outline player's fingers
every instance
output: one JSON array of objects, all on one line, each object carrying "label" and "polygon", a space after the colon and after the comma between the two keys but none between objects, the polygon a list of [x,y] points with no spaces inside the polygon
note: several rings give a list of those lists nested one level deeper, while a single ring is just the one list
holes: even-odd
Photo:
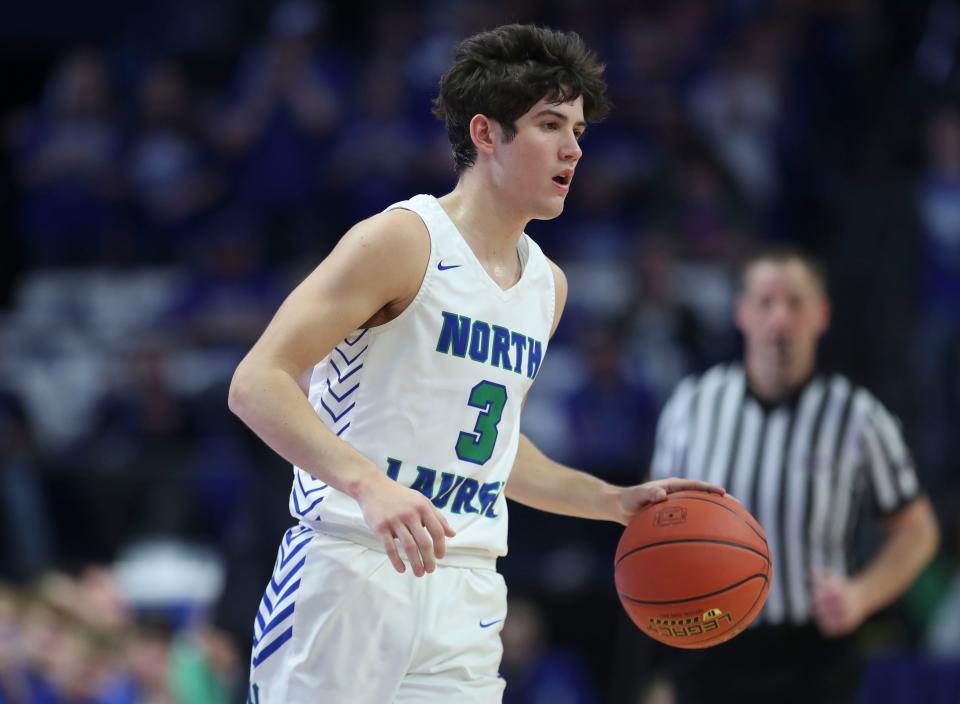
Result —
[{"label": "player's fingers", "polygon": [[399,555],[393,533],[388,531],[387,533],[381,535],[382,542],[386,553],[391,563],[397,572],[401,573],[405,572],[405,566]]},{"label": "player's fingers", "polygon": [[456,536],[456,531],[451,527],[446,518],[439,510],[436,510],[435,514],[440,521],[443,527],[444,534],[448,537],[452,538]]},{"label": "player's fingers", "polygon": [[624,524],[627,524],[634,513],[644,506],[666,500],[667,496],[667,492],[665,488],[656,484],[646,484],[633,487],[624,492],[620,500],[620,507],[624,512],[625,519]]},{"label": "player's fingers", "polygon": [[425,528],[422,524],[420,525],[411,526],[410,531],[416,543],[419,555],[426,573],[432,573],[436,567],[436,561],[434,557],[434,547],[432,539]]},{"label": "player's fingers", "polygon": [[433,554],[438,559],[442,559],[445,554],[445,530],[438,513],[434,511],[430,511],[424,519],[424,526],[428,532],[432,542]]},{"label": "player's fingers", "polygon": [[401,547],[408,558],[410,564],[415,576],[419,577],[424,574],[424,569],[420,554],[418,545],[409,528],[403,523],[398,523],[394,530]]},{"label": "player's fingers", "polygon": [[725,489],[720,486],[698,480],[694,480],[673,478],[664,482],[664,487],[668,493],[684,490],[697,490],[720,494],[725,494]]}]

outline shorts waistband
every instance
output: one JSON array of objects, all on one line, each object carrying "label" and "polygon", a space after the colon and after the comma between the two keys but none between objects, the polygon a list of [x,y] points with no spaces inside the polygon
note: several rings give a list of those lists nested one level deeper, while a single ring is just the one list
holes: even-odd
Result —
[{"label": "shorts waistband", "polygon": [[[332,537],[350,541],[372,550],[385,554],[382,543],[375,537],[355,528],[323,522],[318,524],[302,522],[314,531]],[[438,565],[446,567],[454,567],[474,569],[485,569],[496,571],[496,557],[487,553],[476,551],[452,550],[448,549],[446,555],[438,561]],[[399,555],[406,564],[410,562],[401,549]]]}]

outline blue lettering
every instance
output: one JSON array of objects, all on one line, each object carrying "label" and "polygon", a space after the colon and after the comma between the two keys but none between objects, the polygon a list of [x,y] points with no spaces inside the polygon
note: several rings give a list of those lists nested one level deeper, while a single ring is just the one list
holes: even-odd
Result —
[{"label": "blue lettering", "polygon": [[[481,320],[473,320],[467,316],[442,310],[442,321],[436,351],[442,354],[448,354],[465,359],[469,353],[469,359],[479,363],[488,363],[493,367],[513,371],[521,375],[525,370],[529,379],[534,379],[538,374],[544,354],[544,345],[533,338],[500,325],[491,324]],[[524,353],[525,349],[527,360],[524,369]]]},{"label": "blue lettering", "polygon": [[499,366],[504,369],[509,370],[513,369],[509,358],[510,338],[510,331],[503,327],[495,325],[492,327],[493,333],[493,338],[491,364],[493,366]]},{"label": "blue lettering", "polygon": [[[497,518],[494,508],[506,482],[489,482],[481,485],[477,480],[448,472],[441,472],[439,484],[437,488],[437,470],[422,466],[417,466],[417,475],[410,488],[421,493],[439,509],[444,509],[450,503],[450,511],[455,514],[474,513],[490,518]],[[388,456],[386,475],[397,482],[403,462]],[[474,502],[476,498],[479,508]]]},{"label": "blue lettering", "polygon": [[441,474],[441,480],[440,487],[435,498],[433,498],[433,504],[438,508],[444,508],[449,500],[454,490],[456,490],[464,480],[464,478],[454,474],[445,472]]},{"label": "blue lettering", "polygon": [[485,516],[492,518],[498,517],[493,510],[494,505],[500,493],[503,482],[490,482],[482,485],[479,491],[478,496],[480,503],[480,513]]},{"label": "blue lettering", "polygon": [[522,373],[523,357],[523,351],[526,345],[527,339],[525,335],[516,332],[512,332],[512,342],[515,350],[516,362],[513,372]]},{"label": "blue lettering", "polygon": [[466,356],[471,321],[468,317],[443,311],[443,323],[436,350],[442,353],[449,353],[451,348],[454,356],[462,358]]},{"label": "blue lettering", "polygon": [[465,478],[460,486],[451,508],[451,512],[455,514],[459,514],[463,511],[470,513],[478,513],[477,509],[471,505],[471,501],[477,493],[479,488],[479,483],[475,480],[471,478]]},{"label": "blue lettering", "polygon": [[402,462],[393,458],[387,458],[388,463],[388,467],[386,471],[387,476],[391,478],[392,480],[397,481]]},{"label": "blue lettering", "polygon": [[420,466],[417,466],[418,475],[411,487],[411,489],[421,492],[426,498],[431,499],[433,495],[433,490],[436,474],[435,470]]},{"label": "blue lettering", "polygon": [[539,370],[542,359],[542,346],[540,342],[532,338],[528,338],[529,343],[528,348],[528,353],[527,376],[531,379],[535,378]]},{"label": "blue lettering", "polygon": [[490,327],[486,322],[480,321],[474,321],[472,329],[472,333],[470,343],[470,358],[477,362],[486,362],[489,354]]}]

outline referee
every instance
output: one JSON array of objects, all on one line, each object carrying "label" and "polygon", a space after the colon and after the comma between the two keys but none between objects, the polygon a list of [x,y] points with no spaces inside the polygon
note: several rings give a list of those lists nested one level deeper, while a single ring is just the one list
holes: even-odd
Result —
[{"label": "referee", "polygon": [[[912,461],[896,420],[871,393],[840,375],[817,372],[816,345],[828,326],[830,308],[821,267],[804,252],[772,248],[749,258],[743,269],[735,320],[744,338],[745,361],[716,367],[680,383],[660,415],[651,472],[654,478],[677,476],[704,480],[725,486],[763,525],[770,547],[774,571],[765,608],[753,627],[726,644],[697,652],[671,652],[668,678],[673,680],[678,704],[705,702],[817,702],[854,702],[861,666],[851,634],[868,616],[899,598],[936,552],[939,531],[928,499],[920,492]],[[864,510],[876,512],[887,534],[884,543],[861,570],[853,563],[855,533]]]}]

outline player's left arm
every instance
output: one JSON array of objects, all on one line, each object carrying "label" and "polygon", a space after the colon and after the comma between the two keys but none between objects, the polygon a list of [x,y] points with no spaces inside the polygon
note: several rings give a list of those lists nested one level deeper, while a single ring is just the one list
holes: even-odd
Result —
[{"label": "player's left arm", "polygon": [[510,499],[539,510],[576,517],[613,521],[626,525],[636,511],[648,504],[665,500],[669,493],[684,490],[702,490],[722,494],[724,490],[720,487],[700,481],[675,478],[662,479],[627,487],[615,486],[587,473],[560,464],[548,458],[525,436],[521,434],[518,452],[506,488],[506,496]]},{"label": "player's left arm", "polygon": [[813,609],[814,617],[822,633],[832,637],[844,635],[853,631],[869,616],[892,603],[904,593],[935,554],[939,543],[939,527],[929,499],[925,496],[919,496],[882,521],[887,537],[877,553],[860,573],[851,578],[827,572],[813,573]]},{"label": "player's left arm", "polygon": [[[615,486],[587,473],[564,466],[548,458],[522,433],[517,454],[505,491],[507,498],[534,508],[563,515],[618,522],[626,525],[634,513],[646,504],[665,500],[667,494],[675,491],[694,489],[723,493],[722,488],[699,481],[669,478],[628,487]],[[567,280],[561,269],[550,260],[555,282],[555,315],[551,332],[551,336],[558,326],[567,297]]]}]

